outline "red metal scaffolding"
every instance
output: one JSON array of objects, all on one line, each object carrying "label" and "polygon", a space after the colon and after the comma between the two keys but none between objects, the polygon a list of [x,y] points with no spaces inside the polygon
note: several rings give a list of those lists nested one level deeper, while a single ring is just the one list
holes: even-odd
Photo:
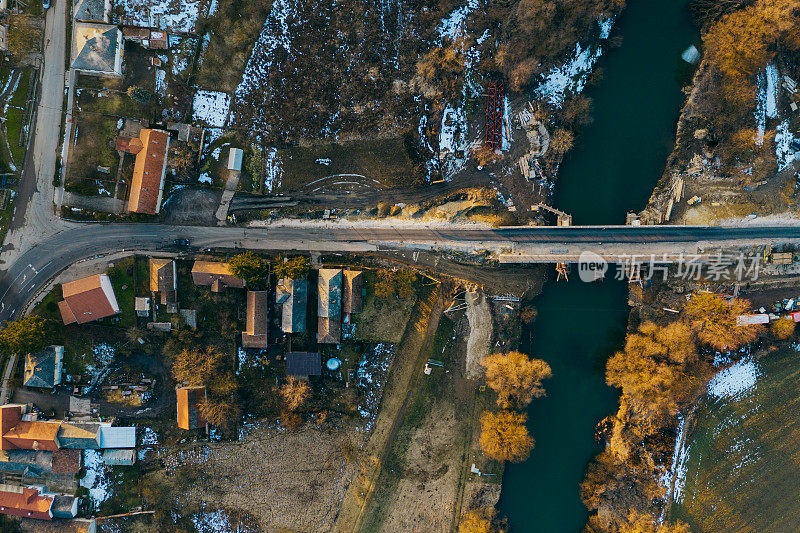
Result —
[{"label": "red metal scaffolding", "polygon": [[502,146],[504,104],[504,83],[501,81],[490,81],[487,90],[487,113],[485,146],[493,150],[500,149]]}]

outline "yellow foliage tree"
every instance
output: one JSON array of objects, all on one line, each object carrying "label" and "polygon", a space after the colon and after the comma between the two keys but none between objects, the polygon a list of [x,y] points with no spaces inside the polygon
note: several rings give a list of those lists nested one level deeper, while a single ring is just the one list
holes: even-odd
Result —
[{"label": "yellow foliage tree", "polygon": [[280,393],[286,403],[289,410],[294,411],[303,405],[311,395],[311,388],[307,381],[299,379],[291,375],[280,389]]},{"label": "yellow foliage tree", "polygon": [[684,318],[697,335],[699,341],[717,350],[735,349],[756,339],[762,328],[758,326],[737,326],[737,317],[748,312],[751,304],[746,300],[738,299],[728,303],[718,295],[707,292],[695,293],[682,311]]},{"label": "yellow foliage tree", "polygon": [[637,511],[631,510],[627,518],[627,521],[623,523],[619,529],[620,533],[690,533],[690,529],[687,524],[679,521],[675,524],[664,524],[656,525],[654,516]]},{"label": "yellow foliage tree", "polygon": [[473,509],[464,514],[459,524],[458,533],[493,533],[498,530],[493,525],[494,509]]},{"label": "yellow foliage tree", "polygon": [[606,370],[606,379],[609,385],[622,388],[623,393],[620,403],[628,408],[624,410],[625,415],[635,420],[651,431],[660,427],[667,418],[677,413],[679,403],[687,398],[692,390],[692,382],[686,371],[686,366],[698,360],[693,331],[685,324],[677,322],[662,328],[651,322],[641,324],[638,331],[627,336],[624,349],[609,359]]},{"label": "yellow foliage tree", "polygon": [[526,354],[516,351],[505,353],[496,353],[486,356],[480,363],[485,369],[487,385],[498,394],[497,404],[503,409],[524,407],[536,397],[545,396],[545,390],[542,386],[542,380],[553,377],[550,366],[544,361],[539,359],[530,359]]},{"label": "yellow foliage tree", "polygon": [[526,460],[534,446],[534,440],[528,433],[526,425],[527,414],[504,410],[495,413],[487,411],[483,413],[480,419],[481,427],[480,446],[485,455],[493,460],[518,462]]},{"label": "yellow foliage tree", "polygon": [[791,337],[795,333],[796,323],[790,318],[784,317],[772,323],[770,327],[770,333],[778,339],[785,340]]}]

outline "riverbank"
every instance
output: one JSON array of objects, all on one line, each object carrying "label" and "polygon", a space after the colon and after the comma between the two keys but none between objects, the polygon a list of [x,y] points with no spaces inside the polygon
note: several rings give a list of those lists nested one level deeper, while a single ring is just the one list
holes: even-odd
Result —
[{"label": "riverbank", "polygon": [[[679,118],[674,145],[663,173],[646,206],[639,214],[642,224],[713,224],[772,216],[796,217],[800,145],[797,133],[800,129],[800,96],[796,80],[800,79],[799,52],[795,46],[778,47],[779,51],[758,59],[762,62],[742,67],[745,78],[739,79],[727,74],[725,62],[713,54],[720,45],[714,31],[729,31],[724,19],[705,27],[703,57],[695,74]],[[749,20],[758,16],[759,2],[750,8],[737,11],[729,16]],[[781,38],[781,31],[760,38],[784,41],[793,37]],[[749,58],[736,59],[745,65]],[[736,98],[730,95],[738,91]]]}]

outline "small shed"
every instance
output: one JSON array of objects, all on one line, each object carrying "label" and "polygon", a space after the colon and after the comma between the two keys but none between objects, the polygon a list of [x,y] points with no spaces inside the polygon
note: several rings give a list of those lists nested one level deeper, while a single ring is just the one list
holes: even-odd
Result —
[{"label": "small shed", "polygon": [[242,149],[238,148],[230,148],[227,169],[230,170],[239,172],[242,168],[243,159],[244,153]]},{"label": "small shed", "polygon": [[24,379],[23,385],[28,387],[49,388],[53,388],[61,383],[64,350],[63,346],[52,345],[37,353],[27,355],[25,360]]},{"label": "small shed", "polygon": [[147,297],[135,297],[135,308],[137,316],[142,317],[148,317],[150,313],[150,299]]},{"label": "small shed", "polygon": [[105,449],[102,453],[103,460],[107,466],[126,466],[133,465],[136,460],[137,453],[135,449]]},{"label": "small shed", "polygon": [[321,357],[319,353],[294,352],[286,353],[286,375],[306,378],[309,376],[317,376],[321,375]]}]

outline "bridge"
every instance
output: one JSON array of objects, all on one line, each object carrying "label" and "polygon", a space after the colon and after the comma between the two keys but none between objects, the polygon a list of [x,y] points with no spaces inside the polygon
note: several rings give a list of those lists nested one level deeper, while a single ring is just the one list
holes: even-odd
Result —
[{"label": "bridge", "polygon": [[28,301],[58,273],[79,260],[122,251],[175,251],[173,240],[189,238],[193,250],[233,250],[237,249],[333,252],[371,252],[396,248],[440,251],[487,252],[505,263],[552,263],[577,261],[583,251],[592,251],[611,262],[627,262],[632,255],[658,255],[674,261],[682,254],[696,254],[710,258],[721,248],[772,245],[800,242],[800,226],[754,226],[732,227],[683,226],[593,226],[492,228],[469,225],[410,223],[400,224],[366,221],[362,223],[336,223],[332,224],[291,222],[249,228],[168,226],[159,224],[72,224],[34,246],[9,263],[0,274],[0,322],[17,316]]}]

